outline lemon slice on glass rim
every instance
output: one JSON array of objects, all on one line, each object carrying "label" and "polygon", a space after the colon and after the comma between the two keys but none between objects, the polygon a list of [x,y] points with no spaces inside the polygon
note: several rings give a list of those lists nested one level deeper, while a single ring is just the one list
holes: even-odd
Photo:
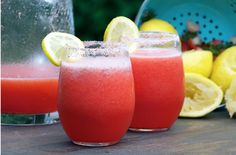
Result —
[{"label": "lemon slice on glass rim", "polygon": [[71,34],[60,32],[50,32],[42,41],[42,48],[45,54],[51,62],[52,63],[57,66],[60,66],[62,61],[71,62],[73,62],[79,60],[81,57],[79,52],[81,52],[77,50],[85,47],[84,46],[83,42],[80,39],[75,36]]},{"label": "lemon slice on glass rim", "polygon": [[180,117],[191,117],[193,118],[202,117],[206,115],[216,109],[221,104],[223,97],[223,93],[219,86],[217,86],[214,82],[203,76],[199,74],[191,73],[186,73],[185,76],[185,97],[183,106],[180,115]]},{"label": "lemon slice on glass rim", "polygon": [[128,46],[129,50],[130,53],[134,52],[137,46],[137,44],[131,42],[124,39],[124,40],[122,39],[127,37],[130,38],[135,39],[139,37],[139,32],[138,28],[134,22],[128,18],[123,16],[120,16],[113,19],[112,20],[108,25],[105,31],[104,36],[104,41],[119,42],[121,42]]}]

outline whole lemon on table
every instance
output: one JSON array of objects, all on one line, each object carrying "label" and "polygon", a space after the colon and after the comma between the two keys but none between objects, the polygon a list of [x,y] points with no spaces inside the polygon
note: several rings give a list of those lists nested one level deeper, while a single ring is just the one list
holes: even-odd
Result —
[{"label": "whole lemon on table", "polygon": [[147,21],[142,24],[140,28],[140,31],[153,31],[164,32],[168,32],[178,34],[176,30],[171,24],[166,21],[159,19],[151,19]]},{"label": "whole lemon on table", "polygon": [[211,73],[213,64],[213,54],[209,51],[203,51],[197,50],[199,51],[193,50],[192,51],[188,51],[184,52],[182,56],[183,60],[184,68],[185,73],[195,73],[200,74],[206,77],[209,77]]},{"label": "whole lemon on table", "polygon": [[232,46],[224,51],[218,56],[214,62],[213,67],[212,76],[211,74],[211,79],[222,88],[223,92],[224,91],[228,88],[229,88],[231,82],[233,78],[236,78],[236,46]]}]

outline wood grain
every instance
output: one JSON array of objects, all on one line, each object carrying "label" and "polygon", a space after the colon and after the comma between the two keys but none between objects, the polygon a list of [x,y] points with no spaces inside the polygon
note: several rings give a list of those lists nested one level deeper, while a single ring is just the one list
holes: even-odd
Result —
[{"label": "wood grain", "polygon": [[236,119],[230,119],[225,109],[220,111],[217,111],[210,114],[206,117],[201,119],[178,119],[172,128],[168,132],[152,133],[142,133],[128,132],[119,144],[108,147],[98,148],[93,148],[83,147],[72,144],[64,132],[60,124],[48,126],[24,127],[20,127],[2,126],[2,155],[44,155],[54,155],[67,154],[71,155],[92,154],[113,154],[118,155],[122,154],[126,155],[141,154],[139,155],[154,154],[175,154],[179,155],[186,154],[236,154]]}]

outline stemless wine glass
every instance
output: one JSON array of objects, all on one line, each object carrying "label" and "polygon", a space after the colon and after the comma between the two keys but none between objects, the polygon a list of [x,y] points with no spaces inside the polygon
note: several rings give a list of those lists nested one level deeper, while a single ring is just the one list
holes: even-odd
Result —
[{"label": "stemless wine glass", "polygon": [[68,136],[75,144],[87,146],[108,146],[117,143],[126,132],[127,131],[132,119],[134,108],[134,85],[131,65],[127,49],[122,47],[122,46],[109,43],[97,42],[86,42],[85,44],[86,48],[76,50],[78,54],[73,53],[73,55],[80,56],[79,60],[73,63],[64,61],[61,66],[59,80],[59,88],[58,109],[61,122],[64,129]]},{"label": "stemless wine glass", "polygon": [[170,128],[177,118],[181,110],[184,98],[184,77],[183,66],[181,56],[180,45],[178,36],[174,34],[157,32],[140,32],[140,38],[136,39],[126,39],[127,42],[130,42],[137,46],[136,50],[130,55],[131,59],[132,66],[134,78],[135,88],[135,107],[134,116],[129,130],[136,131],[162,131],[166,130]]}]

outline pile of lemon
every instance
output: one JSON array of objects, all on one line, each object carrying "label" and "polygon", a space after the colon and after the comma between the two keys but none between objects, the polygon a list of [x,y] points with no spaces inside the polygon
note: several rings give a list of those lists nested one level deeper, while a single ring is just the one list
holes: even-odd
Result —
[{"label": "pile of lemon", "polygon": [[223,94],[225,94],[226,107],[230,113],[231,118],[236,110],[236,46],[232,46],[234,47],[229,48],[224,51],[213,61],[213,54],[209,51],[188,51],[182,54],[183,59],[185,75],[185,98],[184,105],[180,114],[180,116],[185,117],[199,117],[204,116],[217,108],[222,102],[223,98]]},{"label": "pile of lemon", "polygon": [[[209,51],[197,50],[199,51],[188,51],[183,53],[183,59],[185,75],[185,98],[183,107],[180,114],[181,117],[201,117],[206,115],[216,109],[223,102],[223,98],[225,99],[226,107],[228,110],[231,118],[236,111],[236,46],[232,46],[234,47],[229,48],[224,51],[213,61],[213,54]],[[172,25],[165,21],[160,19],[152,19],[148,21],[143,23],[140,28],[141,31],[161,31],[175,33],[177,34],[177,32]]]}]

